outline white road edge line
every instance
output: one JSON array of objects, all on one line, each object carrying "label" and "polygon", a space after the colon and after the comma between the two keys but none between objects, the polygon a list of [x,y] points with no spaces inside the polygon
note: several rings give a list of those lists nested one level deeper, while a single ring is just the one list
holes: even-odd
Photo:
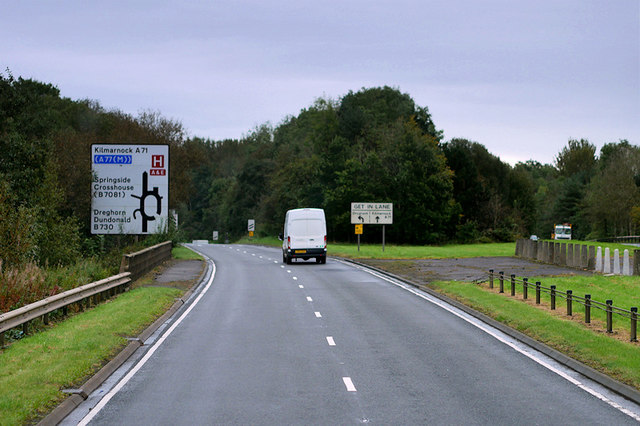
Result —
[{"label": "white road edge line", "polygon": [[211,259],[212,271],[211,276],[206,285],[197,297],[185,311],[159,339],[130,371],[109,391],[100,401],[78,424],[78,426],[84,426],[88,424],[106,405],[131,379],[144,365],[161,345],[171,334],[199,302],[212,284],[215,276],[216,270],[215,263]]},{"label": "white road edge line", "polygon": [[474,322],[462,315],[444,302],[438,300],[427,296],[392,279],[374,271],[358,267],[360,269],[388,282],[438,306],[485,332],[504,344],[534,361],[595,397],[636,420],[640,422],[640,416],[623,407],[619,404],[592,388],[576,379],[559,370],[533,354],[504,339],[493,331],[485,324],[480,322],[478,323]]},{"label": "white road edge line", "polygon": [[357,391],[350,377],[342,377],[343,381],[346,387],[347,391],[352,392],[357,392]]}]

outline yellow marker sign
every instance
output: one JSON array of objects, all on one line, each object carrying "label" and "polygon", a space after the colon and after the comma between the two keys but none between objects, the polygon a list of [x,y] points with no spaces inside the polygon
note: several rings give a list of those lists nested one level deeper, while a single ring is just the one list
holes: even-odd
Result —
[{"label": "yellow marker sign", "polygon": [[249,231],[249,237],[253,237],[254,235],[254,231]]},{"label": "yellow marker sign", "polygon": [[355,227],[355,233],[356,235],[360,235],[363,234],[363,224],[356,224]]}]

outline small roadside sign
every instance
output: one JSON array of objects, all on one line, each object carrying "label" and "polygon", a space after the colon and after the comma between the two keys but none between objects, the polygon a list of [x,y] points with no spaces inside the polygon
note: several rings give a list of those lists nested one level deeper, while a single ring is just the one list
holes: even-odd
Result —
[{"label": "small roadside sign", "polygon": [[363,233],[363,224],[356,224],[355,227],[355,234],[358,235],[362,235]]},{"label": "small roadside sign", "polygon": [[249,219],[248,222],[248,226],[247,230],[250,232],[256,231],[255,230],[255,220],[253,219]]},{"label": "small roadside sign", "polygon": [[214,241],[217,241],[219,238],[219,232],[217,231],[213,231],[213,235],[212,236]]}]

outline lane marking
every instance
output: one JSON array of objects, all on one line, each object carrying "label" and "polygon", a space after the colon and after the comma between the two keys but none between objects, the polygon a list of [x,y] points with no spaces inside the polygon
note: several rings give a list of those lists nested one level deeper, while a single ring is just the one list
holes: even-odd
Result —
[{"label": "lane marking", "polygon": [[305,287],[302,285],[297,286],[301,289],[302,289]]},{"label": "lane marking", "polygon": [[321,318],[322,316],[320,312],[317,311],[314,313],[317,318]]},{"label": "lane marking", "polygon": [[520,347],[515,343],[506,339],[497,333],[488,325],[475,318],[471,319],[456,309],[445,302],[430,296],[420,293],[417,289],[410,288],[399,282],[376,272],[368,270],[364,268],[358,267],[358,269],[362,270],[409,292],[447,311],[488,334],[489,335],[535,362],[568,381],[581,389],[637,421],[640,421],[640,416],[617,403],[588,385],[560,370],[538,356],[534,348],[527,350]]},{"label": "lane marking", "polygon": [[357,391],[350,377],[342,377],[343,381],[346,387],[347,391],[352,392],[357,392]]},{"label": "lane marking", "polygon": [[307,296],[306,299],[308,302],[312,302],[313,300],[311,297]]},{"label": "lane marking", "polygon": [[297,280],[298,279],[295,275],[293,278],[293,280]]},{"label": "lane marking", "polygon": [[327,336],[326,339],[328,343],[329,346],[336,346],[336,344],[333,337],[331,336]]},{"label": "lane marking", "polygon": [[185,311],[157,341],[149,350],[138,362],[100,401],[77,425],[84,426],[88,424],[106,405],[133,377],[146,363],[152,357],[155,352],[182,322],[195,307],[207,292],[211,286],[215,277],[216,269],[215,264],[211,258],[212,272],[208,282],[204,288],[197,297]]},{"label": "lane marking", "polygon": [[291,270],[287,270],[287,273],[292,273],[292,271]]}]

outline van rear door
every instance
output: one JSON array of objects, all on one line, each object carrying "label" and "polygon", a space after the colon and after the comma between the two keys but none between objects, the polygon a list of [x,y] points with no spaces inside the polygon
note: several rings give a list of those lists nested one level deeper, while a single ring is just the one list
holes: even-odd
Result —
[{"label": "van rear door", "polygon": [[324,248],[326,231],[325,228],[325,222],[319,217],[302,217],[291,220],[288,232],[291,238],[291,250],[302,249]]}]

